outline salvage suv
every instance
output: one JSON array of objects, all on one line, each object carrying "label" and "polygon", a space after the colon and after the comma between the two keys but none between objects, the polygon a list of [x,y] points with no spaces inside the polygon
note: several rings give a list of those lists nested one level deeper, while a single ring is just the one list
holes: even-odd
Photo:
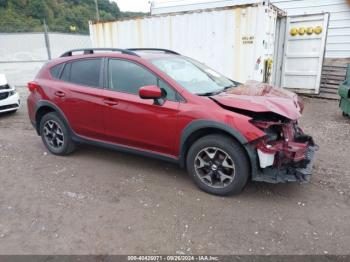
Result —
[{"label": "salvage suv", "polygon": [[81,49],[68,51],[59,58],[45,64],[34,80],[27,85],[30,91],[27,104],[30,119],[38,134],[49,151],[57,155],[66,155],[74,151],[76,143],[86,143],[163,159],[175,162],[186,168],[198,187],[207,192],[218,195],[234,194],[240,192],[248,180],[271,182],[308,181],[310,176],[315,152],[317,148],[311,137],[303,133],[298,124],[302,109],[302,103],[295,94],[282,89],[254,82],[242,84],[229,79],[193,59],[182,56],[172,50],[158,49]]}]

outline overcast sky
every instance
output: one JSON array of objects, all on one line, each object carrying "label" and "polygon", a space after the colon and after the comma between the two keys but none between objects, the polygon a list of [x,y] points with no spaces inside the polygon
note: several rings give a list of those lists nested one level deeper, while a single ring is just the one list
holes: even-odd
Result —
[{"label": "overcast sky", "polygon": [[134,11],[149,12],[150,10],[150,3],[149,5],[150,0],[112,0],[116,2],[117,2],[118,5],[121,11]]}]

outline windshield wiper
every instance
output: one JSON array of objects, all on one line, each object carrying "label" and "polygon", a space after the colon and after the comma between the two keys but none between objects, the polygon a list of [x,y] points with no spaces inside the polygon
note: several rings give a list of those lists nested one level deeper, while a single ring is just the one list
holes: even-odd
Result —
[{"label": "windshield wiper", "polygon": [[230,85],[226,86],[222,89],[216,91],[203,93],[196,93],[196,95],[203,96],[209,96],[216,95],[222,92],[224,92],[224,91],[233,87],[236,87],[236,85]]},{"label": "windshield wiper", "polygon": [[222,89],[222,92],[226,90],[237,86],[234,85],[229,85],[225,87]]},{"label": "windshield wiper", "polygon": [[212,96],[220,93],[224,90],[220,90],[216,91],[203,93],[196,93],[196,95],[203,96]]}]

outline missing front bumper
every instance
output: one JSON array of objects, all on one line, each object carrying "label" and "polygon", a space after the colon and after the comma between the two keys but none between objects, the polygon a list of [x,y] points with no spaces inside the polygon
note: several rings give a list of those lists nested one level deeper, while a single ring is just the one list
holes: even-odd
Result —
[{"label": "missing front bumper", "polygon": [[302,161],[298,162],[292,162],[288,164],[284,165],[280,167],[270,166],[272,167],[261,168],[257,173],[251,180],[272,183],[298,182],[308,182],[312,174],[312,171],[315,158],[315,153],[318,149],[318,145],[309,145],[305,153],[305,157]]}]

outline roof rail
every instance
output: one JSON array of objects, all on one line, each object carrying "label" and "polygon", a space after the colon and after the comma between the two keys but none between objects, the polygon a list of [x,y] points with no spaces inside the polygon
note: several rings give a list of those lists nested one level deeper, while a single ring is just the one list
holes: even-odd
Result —
[{"label": "roof rail", "polygon": [[180,54],[174,51],[168,49],[156,48],[129,48],[126,50],[135,51],[158,51],[162,52],[176,55],[180,55]]},{"label": "roof rail", "polygon": [[60,57],[63,57],[72,56],[72,53],[75,52],[84,51],[84,54],[94,54],[94,51],[108,51],[119,52],[123,54],[126,54],[136,56],[140,56],[133,52],[131,51],[133,50],[115,48],[83,48],[81,49],[76,49],[70,50],[61,55]]}]

